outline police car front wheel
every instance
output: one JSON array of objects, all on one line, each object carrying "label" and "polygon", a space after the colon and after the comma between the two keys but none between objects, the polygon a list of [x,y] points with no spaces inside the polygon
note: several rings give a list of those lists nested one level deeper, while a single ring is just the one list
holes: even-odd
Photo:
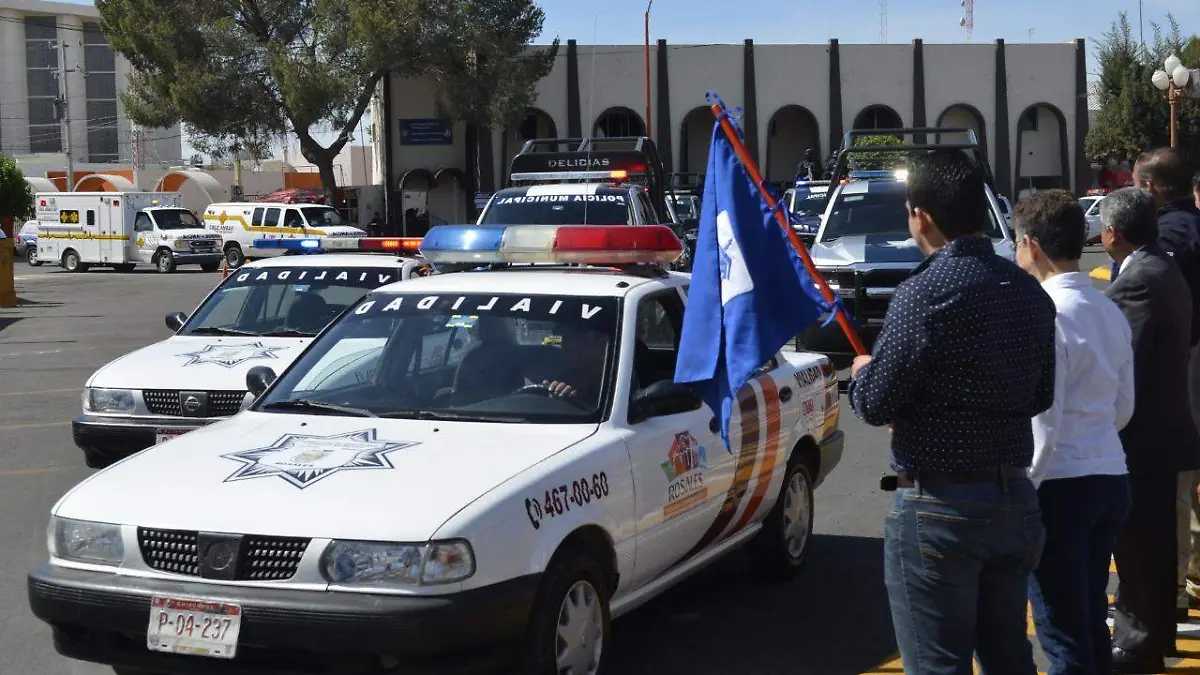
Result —
[{"label": "police car front wheel", "polygon": [[610,591],[605,582],[607,576],[595,558],[582,550],[572,549],[557,554],[545,574],[530,619],[525,651],[519,671],[520,675],[556,675],[565,671],[580,675],[601,675],[606,664],[611,621],[609,602]]}]

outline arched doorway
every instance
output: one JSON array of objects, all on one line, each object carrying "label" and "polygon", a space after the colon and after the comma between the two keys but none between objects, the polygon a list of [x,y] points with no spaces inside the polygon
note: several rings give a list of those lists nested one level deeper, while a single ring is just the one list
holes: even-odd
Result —
[{"label": "arched doorway", "polygon": [[1014,191],[1018,199],[1043,190],[1056,188],[1071,189],[1070,164],[1065,116],[1060,109],[1051,104],[1042,102],[1030,105],[1017,117],[1017,132]]},{"label": "arched doorway", "polygon": [[43,192],[58,192],[60,191],[56,183],[52,180],[46,177],[26,176],[24,179],[34,193]]},{"label": "arched doorway", "polygon": [[558,136],[557,126],[553,118],[546,112],[537,108],[529,107],[525,118],[517,125],[505,130],[501,137],[501,155],[502,161],[501,174],[503,178],[500,185],[507,185],[510,173],[511,159],[522,147],[527,140],[554,138]]},{"label": "arched doorway", "polygon": [[899,129],[903,127],[903,123],[899,114],[889,106],[881,104],[868,105],[854,117],[853,130]]},{"label": "arched doorway", "polygon": [[592,136],[605,138],[639,136],[646,136],[645,122],[639,114],[626,107],[611,107],[603,112],[597,117],[592,130]]},{"label": "arched doorway", "polygon": [[401,236],[422,236],[428,231],[430,224],[429,214],[430,202],[430,194],[436,186],[437,181],[433,173],[423,168],[414,168],[404,171],[398,182],[397,189],[401,195],[400,206],[400,222],[390,224],[392,230],[398,231]]},{"label": "arched doorway", "polygon": [[95,173],[89,174],[78,180],[74,188],[73,192],[135,192],[139,189],[128,179],[119,175]]},{"label": "arched doorway", "polygon": [[812,112],[803,106],[792,104],[779,108],[771,117],[768,123],[766,150],[767,180],[771,182],[790,183],[794,180],[800,163],[805,159],[805,151],[811,149],[813,158],[819,173],[824,164],[824,158],[821,152],[818,123]]},{"label": "arched doorway", "polygon": [[680,152],[679,161],[680,173],[689,173],[702,174],[706,173],[713,126],[716,121],[709,107],[697,107],[688,112],[684,117],[680,129]]},{"label": "arched doorway", "polygon": [[[942,128],[965,128],[973,131],[982,147],[986,148],[986,132],[985,119],[980,111],[969,104],[957,103],[949,106],[938,115],[935,126]],[[967,141],[963,137],[962,142]]]}]

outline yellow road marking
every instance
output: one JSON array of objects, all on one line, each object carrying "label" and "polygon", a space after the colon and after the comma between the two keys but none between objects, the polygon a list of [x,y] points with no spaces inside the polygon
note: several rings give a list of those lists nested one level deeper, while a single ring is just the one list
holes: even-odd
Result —
[{"label": "yellow road marking", "polygon": [[0,393],[0,397],[29,396],[41,395],[54,393],[71,392],[80,392],[81,388],[65,388],[63,389],[58,389],[20,392]]},{"label": "yellow road marking", "polygon": [[1089,278],[1105,281],[1111,281],[1111,267],[1102,265],[1095,268],[1089,273]]},{"label": "yellow road marking", "polygon": [[64,468],[35,468],[33,469],[24,469],[0,471],[0,477],[19,476],[41,475],[63,471],[66,469]]},{"label": "yellow road marking", "polygon": [[70,424],[70,421],[60,421],[58,422],[35,423],[0,425],[0,430],[8,430],[34,428],[42,428],[60,426]]}]

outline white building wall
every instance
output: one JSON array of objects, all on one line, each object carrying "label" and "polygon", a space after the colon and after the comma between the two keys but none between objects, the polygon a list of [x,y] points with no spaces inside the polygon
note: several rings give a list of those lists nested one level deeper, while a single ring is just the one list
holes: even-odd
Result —
[{"label": "white building wall", "polygon": [[[996,163],[996,132],[993,121],[995,114],[995,45],[982,49],[975,45],[951,44],[924,44],[923,49],[925,74],[926,120],[930,126],[937,124],[939,117],[952,106],[966,104],[979,111],[983,117],[988,148],[988,160],[994,170]],[[967,126],[971,128],[978,126],[961,108],[956,108],[941,122],[943,126]],[[1012,50],[1006,46],[1006,53]]]},{"label": "white building wall", "polygon": [[913,62],[912,45],[839,45],[840,59],[843,130],[851,130],[857,115],[871,105],[885,105],[895,111],[904,125],[912,126],[913,95],[911,84],[913,80]]},{"label": "white building wall", "polygon": [[[1073,43],[1041,44],[1007,45],[1008,91],[1010,138],[1014,153],[1020,148],[1021,157],[1014,157],[1013,169],[1017,176],[1059,175],[1062,171],[1053,171],[1059,164],[1060,152],[1057,121],[1039,115],[1039,132],[1025,133],[1018,144],[1018,126],[1021,115],[1028,107],[1037,104],[1048,104],[1061,112],[1066,123],[1066,133],[1069,164],[1073,163],[1075,145],[1072,131],[1076,125],[1075,102],[1075,64]],[[1025,186],[1016,185],[1017,191]],[[1071,164],[1070,169],[1073,175],[1074,168]]]}]

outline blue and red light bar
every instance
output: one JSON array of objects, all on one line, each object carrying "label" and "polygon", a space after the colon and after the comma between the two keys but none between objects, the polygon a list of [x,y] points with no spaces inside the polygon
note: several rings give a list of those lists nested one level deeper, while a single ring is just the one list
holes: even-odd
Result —
[{"label": "blue and red light bar", "polygon": [[309,253],[317,253],[334,251],[351,252],[390,252],[415,254],[419,251],[422,241],[421,237],[300,237],[298,238],[283,238],[255,239],[252,243],[252,248],[285,250]]},{"label": "blue and red light bar", "polygon": [[504,263],[545,263],[609,265],[643,263],[670,263],[679,258],[683,251],[683,244],[670,227],[662,225],[632,226],[628,225],[608,226],[591,225],[573,226],[538,225],[494,226],[479,225],[440,225],[429,230],[420,247],[421,254],[431,263],[474,263],[481,264]]}]

